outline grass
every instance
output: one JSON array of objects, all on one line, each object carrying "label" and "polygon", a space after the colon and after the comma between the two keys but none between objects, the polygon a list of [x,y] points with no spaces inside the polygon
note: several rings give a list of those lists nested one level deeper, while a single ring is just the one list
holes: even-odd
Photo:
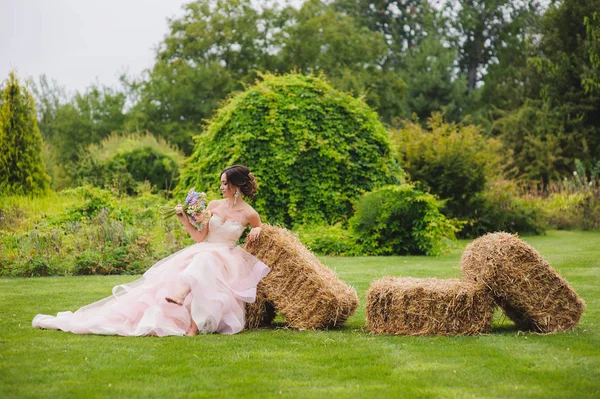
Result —
[{"label": "grass", "polygon": [[457,264],[466,240],[452,253],[436,258],[419,257],[322,258],[325,263],[336,270],[341,278],[356,287],[362,306],[343,328],[329,331],[297,331],[281,328],[251,331],[232,336],[217,335],[167,338],[141,337],[81,336],[68,333],[33,329],[30,322],[35,314],[72,310],[108,295],[112,286],[135,279],[131,276],[58,277],[48,278],[6,278],[0,280],[0,397],[344,397],[459,397],[505,398],[509,397],[562,398],[600,397],[600,232],[552,232],[545,236],[527,238],[571,284],[586,301],[588,308],[576,330],[552,335],[522,334],[498,312],[495,317],[493,334],[473,337],[415,337],[370,335],[364,328],[364,294],[371,281],[386,275],[450,278],[459,276]]}]

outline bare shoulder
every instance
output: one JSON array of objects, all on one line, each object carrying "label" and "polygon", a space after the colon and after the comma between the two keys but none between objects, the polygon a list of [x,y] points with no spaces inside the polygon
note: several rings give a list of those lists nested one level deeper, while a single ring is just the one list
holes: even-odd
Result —
[{"label": "bare shoulder", "polygon": [[252,226],[253,225],[260,224],[260,217],[257,211],[249,205],[248,204],[248,208],[246,210],[246,216]]},{"label": "bare shoulder", "polygon": [[220,200],[216,200],[210,201],[207,207],[208,210],[212,210],[220,206],[221,203],[226,200],[221,199]]}]

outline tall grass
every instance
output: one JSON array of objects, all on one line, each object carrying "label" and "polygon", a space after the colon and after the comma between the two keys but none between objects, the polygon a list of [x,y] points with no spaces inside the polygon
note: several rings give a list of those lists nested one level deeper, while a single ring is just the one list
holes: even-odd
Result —
[{"label": "tall grass", "polygon": [[600,178],[594,175],[589,177],[584,173],[574,171],[572,176],[566,177],[562,180],[548,182],[543,184],[532,184],[522,186],[522,193],[523,197],[534,200],[541,209],[548,227],[556,229],[576,229],[593,230],[600,229]]}]

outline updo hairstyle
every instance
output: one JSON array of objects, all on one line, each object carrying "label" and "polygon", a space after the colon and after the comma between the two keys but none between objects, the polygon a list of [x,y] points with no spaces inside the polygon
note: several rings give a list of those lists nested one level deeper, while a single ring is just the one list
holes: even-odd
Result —
[{"label": "updo hairstyle", "polygon": [[234,165],[227,168],[222,171],[221,175],[226,174],[227,182],[232,185],[239,188],[242,194],[246,197],[252,199],[255,194],[257,190],[257,184],[254,176],[249,170],[246,166],[240,165]]}]

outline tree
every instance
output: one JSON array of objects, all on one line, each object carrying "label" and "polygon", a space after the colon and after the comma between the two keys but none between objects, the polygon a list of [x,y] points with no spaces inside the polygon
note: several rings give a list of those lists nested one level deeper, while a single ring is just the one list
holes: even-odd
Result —
[{"label": "tree", "polygon": [[514,153],[515,166],[523,178],[545,182],[572,173],[575,167],[575,159],[580,159],[587,170],[591,170],[600,158],[600,92],[598,84],[600,52],[597,39],[600,31],[600,0],[568,0],[557,6],[551,6],[544,14],[534,48],[523,69],[523,103],[518,107],[500,113],[501,117],[495,121],[492,133],[502,137]]},{"label": "tree", "polygon": [[427,0],[337,0],[333,2],[335,8],[351,16],[361,25],[366,27],[372,31],[380,33],[385,39],[387,46],[387,51],[383,60],[383,68],[389,70],[400,70],[404,64],[404,57],[408,51],[419,46],[420,42],[432,33],[431,26],[435,17]]},{"label": "tree", "polygon": [[449,20],[451,27],[455,32],[454,39],[459,49],[458,66],[467,77],[467,88],[469,92],[473,91],[483,79],[488,67],[492,64],[497,62],[499,52],[506,47],[510,48],[526,38],[524,32],[527,28],[531,15],[535,15],[539,7],[537,0],[451,0],[446,3],[446,11],[450,16]]},{"label": "tree", "polygon": [[251,0],[198,0],[185,5],[184,17],[170,21],[171,31],[158,50],[156,62],[143,81],[139,83],[140,101],[132,111],[133,118],[128,125],[133,130],[146,129],[167,139],[189,154],[193,147],[192,137],[199,131],[204,120],[209,118],[222,100],[233,91],[239,90],[256,78],[256,70],[275,70],[276,66],[274,53],[278,52],[277,35],[279,25],[277,5],[254,8]]},{"label": "tree", "polygon": [[403,102],[406,85],[397,72],[386,68],[383,64],[388,53],[384,35],[359,25],[355,19],[337,11],[327,3],[320,0],[311,0],[304,3],[300,10],[289,9],[286,11],[291,19],[289,24],[285,27],[280,54],[282,71],[294,71],[306,74],[324,72],[331,83],[338,90],[364,95],[366,102],[377,111],[382,120],[389,122],[403,113]]},{"label": "tree", "polygon": [[153,191],[164,190],[168,192],[175,187],[184,159],[184,155],[166,141],[146,132],[147,133],[121,134],[114,133],[97,144],[92,144],[87,148],[78,164],[76,177],[78,185],[84,183],[102,187],[109,187],[123,193],[132,194],[138,190],[140,184],[147,182],[152,186]]},{"label": "tree", "polygon": [[404,117],[411,118],[414,113],[420,121],[425,122],[436,112],[443,112],[448,121],[461,121],[471,106],[469,99],[466,93],[464,75],[456,75],[455,70],[456,50],[445,47],[440,37],[432,35],[420,42],[419,46],[409,50],[404,61],[404,67],[400,74],[404,81],[409,82],[405,100]]},{"label": "tree", "polygon": [[7,194],[39,194],[49,190],[49,177],[45,172],[45,167],[41,157],[42,143],[41,136],[39,131],[33,97],[25,88],[21,87],[15,73],[11,72],[7,83],[2,93],[2,101],[0,107],[0,193]]},{"label": "tree", "polygon": [[48,83],[47,78],[42,76],[38,84],[32,83],[33,91],[40,106],[39,114],[40,128],[43,137],[56,149],[58,162],[64,163],[72,163],[77,161],[84,148],[91,144],[98,143],[113,132],[123,130],[127,117],[125,110],[126,94],[120,90],[96,84],[90,85],[83,94],[78,92],[72,97],[67,97],[62,87],[58,86],[56,82]]},{"label": "tree", "polygon": [[298,10],[291,6],[279,7],[276,2],[257,4],[250,0],[198,0],[185,6],[185,17],[171,21],[171,32],[160,46],[155,64],[142,81],[132,83],[139,87],[140,101],[131,112],[132,118],[127,124],[128,130],[147,129],[169,140],[189,154],[193,147],[193,137],[226,97],[234,92],[243,90],[245,86],[255,80],[258,72],[268,71],[285,73],[295,71],[306,74],[324,72],[332,84],[338,89],[364,95],[368,104],[378,111],[384,121],[390,121],[401,114],[405,84],[397,73],[382,66],[388,52],[383,34],[362,27],[350,16],[337,11],[323,0],[308,0]]}]

